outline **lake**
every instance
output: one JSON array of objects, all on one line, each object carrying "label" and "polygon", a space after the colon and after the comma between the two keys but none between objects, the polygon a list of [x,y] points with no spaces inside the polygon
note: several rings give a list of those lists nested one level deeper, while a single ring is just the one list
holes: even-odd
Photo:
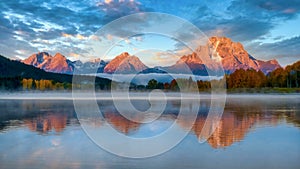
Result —
[{"label": "lake", "polygon": [[[189,133],[178,145],[166,152],[155,157],[137,159],[127,158],[115,155],[101,148],[91,139],[87,135],[80,124],[71,99],[49,99],[45,97],[41,99],[19,98],[13,97],[9,99],[0,98],[0,169],[10,169],[26,168],[30,169],[41,168],[82,168],[86,169],[91,168],[111,169],[116,168],[132,169],[139,168],[168,168],[172,169],[193,168],[197,169],[204,168],[242,169],[262,168],[267,169],[282,168],[295,169],[300,167],[300,95],[228,95],[223,114],[214,132],[204,143],[199,142],[202,128],[207,117],[211,101],[207,99],[201,102],[198,114]],[[189,118],[176,121],[181,104],[179,100],[168,100],[167,105],[159,118],[148,124],[131,121],[123,117],[114,106],[112,100],[101,99],[97,101],[103,116],[101,120],[86,118],[86,125],[96,131],[103,131],[99,137],[116,141],[107,128],[108,124],[121,134],[133,138],[142,138],[155,136],[162,133],[173,124],[177,127],[178,133],[187,130],[186,124],[190,123]],[[147,109],[147,102],[140,100],[136,100],[132,103],[139,109]],[[165,142],[171,141],[172,137],[165,137]],[[120,148],[129,146],[121,143]],[[184,113],[188,116],[188,109]],[[192,102],[189,104],[198,104]]]}]

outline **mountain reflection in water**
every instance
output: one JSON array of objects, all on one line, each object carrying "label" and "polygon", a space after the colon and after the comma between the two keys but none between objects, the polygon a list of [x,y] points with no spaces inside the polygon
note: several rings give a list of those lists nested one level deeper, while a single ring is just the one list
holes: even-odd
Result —
[{"label": "mountain reflection in water", "polygon": [[[286,102],[275,98],[271,101],[263,101],[259,99],[249,99],[245,100],[241,99],[229,98],[226,104],[225,110],[219,123],[212,135],[208,138],[207,143],[212,147],[217,149],[229,146],[236,142],[242,141],[249,132],[253,131],[257,128],[267,126],[275,126],[283,122],[291,124],[299,128],[300,124],[299,105],[297,99]],[[2,109],[0,116],[0,132],[7,132],[17,127],[26,127],[31,131],[46,135],[52,133],[59,134],[65,130],[68,126],[79,125],[73,105],[73,101],[65,101],[27,100],[5,101],[1,100],[0,103]],[[101,121],[95,121],[93,118],[89,119],[89,124],[99,129],[107,122],[118,131],[126,135],[134,136],[147,132],[148,137],[164,131],[174,122],[182,129],[185,130],[188,124],[191,119],[187,118],[175,121],[179,111],[180,105],[180,101],[172,101],[168,101],[166,109],[162,115],[157,120],[150,125],[155,126],[154,130],[148,130],[147,124],[134,122],[127,119],[117,112],[111,101],[100,101],[98,103],[104,117]],[[210,104],[210,100],[201,101],[199,113],[190,133],[200,139],[200,134],[203,126],[206,119]],[[139,105],[148,104],[141,101],[134,104]],[[136,115],[137,120],[140,117]],[[155,129],[159,131],[158,133]]]}]

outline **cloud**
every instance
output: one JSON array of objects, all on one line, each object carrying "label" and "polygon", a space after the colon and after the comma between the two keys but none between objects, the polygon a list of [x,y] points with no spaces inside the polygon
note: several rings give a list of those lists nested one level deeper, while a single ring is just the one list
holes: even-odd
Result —
[{"label": "cloud", "polygon": [[131,41],[128,39],[126,39],[124,40],[126,44],[131,44]]},{"label": "cloud", "polygon": [[295,36],[295,37],[287,39],[282,40],[274,43],[269,43],[259,44],[258,42],[254,43],[251,44],[247,46],[249,52],[258,58],[269,59],[273,59],[275,58],[279,60],[280,64],[285,65],[292,63],[300,59],[300,36]]},{"label": "cloud", "polygon": [[120,1],[116,0],[106,0],[103,2],[99,2],[97,5],[101,11],[102,11],[105,13],[102,19],[104,23],[107,23],[116,19],[120,18],[120,17],[135,13],[140,12],[147,11],[143,7],[138,1],[130,0],[124,0]]},{"label": "cloud", "polygon": [[67,55],[73,58],[78,59],[79,59],[79,57],[80,55],[76,53],[71,52],[72,53],[70,53]]},{"label": "cloud", "polygon": [[70,38],[80,40],[86,40],[90,37],[84,36],[80,34],[73,35],[65,33],[62,33],[62,36],[66,38]]},{"label": "cloud", "polygon": [[[68,15],[75,14],[78,16],[75,12],[70,11],[67,7],[59,7],[52,5],[49,6],[52,8],[47,9],[34,2],[28,1],[10,1],[0,2],[1,11],[0,20],[0,41],[1,53],[9,57],[27,57],[31,54],[38,51],[43,50],[56,50],[52,52],[58,52],[58,51],[55,47],[63,42],[55,42],[61,35],[61,31],[65,29],[65,32],[76,34],[76,30],[70,23]],[[62,19],[56,19],[58,15]],[[84,38],[81,36],[77,36],[77,38]],[[63,12],[67,10],[68,14]],[[27,52],[19,52],[21,51],[25,51],[25,48]],[[64,46],[65,48],[68,46]]]},{"label": "cloud", "polygon": [[112,40],[113,38],[113,36],[111,34],[107,34],[106,39],[108,40]]},{"label": "cloud", "polygon": [[62,33],[62,36],[68,38],[73,38],[73,35],[65,33]]},{"label": "cloud", "polygon": [[236,1],[232,1],[230,8],[233,10],[238,10],[236,9],[244,10],[241,12],[246,12],[247,9],[245,7],[252,9],[247,12],[248,13],[252,13],[256,12],[256,15],[260,15],[261,16],[262,14],[276,16],[282,15],[284,18],[286,14],[284,11],[288,9],[294,9],[293,11],[294,14],[297,10],[298,12],[300,7],[300,2],[297,0],[291,0],[287,1],[279,0],[271,0],[273,1],[267,0],[255,0],[251,1],[245,0],[234,0]]},{"label": "cloud", "polygon": [[153,55],[152,59],[156,61],[156,63],[158,63],[162,65],[168,65],[168,66],[173,64],[183,55],[178,55],[178,54],[171,51],[163,51],[161,52],[157,52]]},{"label": "cloud", "polygon": [[113,2],[115,0],[104,0],[105,5],[106,4],[109,4]]},{"label": "cloud", "polygon": [[[262,39],[270,39],[282,46],[296,40],[289,37],[285,37],[278,35],[271,37],[269,32],[286,21],[294,19],[299,16],[300,10],[300,0],[289,0],[285,1],[281,0],[229,0],[225,1],[211,0],[196,1],[190,0],[186,0],[183,5],[181,0],[167,1],[127,0],[83,0],[85,1],[57,0],[40,1],[30,0],[26,1],[10,0],[0,2],[0,43],[1,53],[10,57],[21,56],[25,57],[29,53],[45,50],[52,52],[72,53],[77,53],[83,56],[86,51],[84,48],[84,42],[89,39],[100,41],[107,39],[117,39],[111,35],[122,38],[129,34],[135,34],[138,29],[129,24],[133,22],[140,24],[141,29],[150,25],[147,18],[135,18],[127,23],[125,21],[122,26],[113,29],[110,35],[104,37],[93,35],[97,30],[106,24],[121,17],[139,12],[161,12],[178,16],[182,18],[186,19],[194,24],[209,36],[216,35],[229,37],[244,44],[248,44],[247,48],[256,56],[267,58],[272,58],[271,55],[283,58],[288,58],[286,57],[275,55],[273,47],[276,43],[264,44],[256,47]],[[192,32],[183,29],[182,34],[178,36],[187,41],[195,39]],[[277,52],[284,55],[297,56],[295,51],[291,50]],[[183,46],[177,45],[178,51],[183,50]],[[263,52],[262,45],[269,54]],[[291,49],[287,45],[286,49]],[[27,51],[22,53],[22,49]]]},{"label": "cloud", "polygon": [[[209,35],[213,35],[218,30],[222,30],[222,36],[227,36],[231,38],[235,41],[247,42],[248,41],[256,40],[260,38],[269,34],[269,32],[279,24],[289,19],[293,19],[299,14],[300,8],[300,1],[296,0],[287,1],[277,0],[270,1],[268,0],[234,0],[227,4],[224,4],[223,8],[217,12],[213,10],[203,18],[195,19],[193,22],[202,30]],[[213,0],[211,3],[212,7],[214,5]]]},{"label": "cloud", "polygon": [[[21,55],[21,52],[17,53],[15,49],[21,50],[25,49],[31,53],[45,50],[54,53],[58,52],[65,53],[70,53],[67,51],[85,51],[78,48],[78,42],[74,43],[74,41],[83,40],[87,40],[88,37],[101,26],[101,15],[95,5],[84,2],[69,2],[64,4],[57,0],[53,0],[49,2],[36,3],[32,1],[13,1],[0,2],[1,11],[0,20],[0,32],[1,53],[9,57],[15,57]],[[70,39],[61,39],[62,36],[66,36]],[[23,57],[28,57],[27,53],[23,53]]]},{"label": "cloud", "polygon": [[[274,26],[273,24],[266,21],[263,21],[255,20],[247,18],[240,17],[232,20],[224,21],[218,24],[215,29],[220,29],[222,30],[221,34],[224,36],[230,37],[231,38],[235,41],[243,41],[241,42],[250,41],[259,38],[269,33],[269,32]],[[210,31],[210,33],[207,33],[213,36]]]}]

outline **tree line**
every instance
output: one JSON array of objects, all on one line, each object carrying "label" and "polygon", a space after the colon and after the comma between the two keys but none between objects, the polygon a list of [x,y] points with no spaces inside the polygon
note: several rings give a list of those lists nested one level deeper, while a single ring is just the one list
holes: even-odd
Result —
[{"label": "tree line", "polygon": [[299,88],[300,80],[300,60],[292,65],[289,65],[285,68],[278,68],[266,75],[262,72],[261,71],[249,70],[244,70],[242,69],[238,70],[231,74],[226,76],[226,78],[227,88],[231,89],[232,88],[259,88],[268,87],[272,88],[276,87],[283,88]]},{"label": "tree line", "polygon": [[11,91],[22,90],[26,91],[35,90],[43,91],[62,90],[72,90],[73,86],[77,89],[84,89],[82,90],[94,88],[97,90],[106,90],[110,89],[110,83],[102,83],[101,79],[100,78],[100,82],[96,78],[94,82],[92,80],[88,79],[86,81],[82,81],[82,83],[80,83],[58,82],[53,80],[43,79],[23,78],[19,77],[0,77],[0,90],[7,90]]},{"label": "tree line", "polygon": [[[278,68],[271,72],[266,75],[261,71],[257,71],[253,69],[243,70],[245,69],[239,69],[231,74],[227,75],[222,79],[218,81],[220,85],[224,84],[227,89],[248,88],[299,88],[300,82],[300,60],[292,65],[289,65],[285,68]],[[190,78],[188,79],[179,79],[173,80],[168,83],[162,83],[158,82],[154,79],[151,79],[148,83],[143,89],[160,89],[176,91],[180,89],[186,90],[192,83],[196,83]],[[196,82],[199,91],[205,91],[211,89],[211,84],[218,84],[217,80],[211,81],[204,81],[200,80]],[[226,78],[226,83],[223,83]],[[180,83],[181,87],[177,84]]]},{"label": "tree line", "polygon": [[25,90],[42,90],[40,91],[49,90],[68,90],[72,89],[72,84],[64,82],[65,83],[56,82],[52,80],[48,80],[40,79],[42,80],[25,79],[26,78],[22,79],[22,89]]},{"label": "tree line", "polygon": [[[207,91],[211,89],[213,84],[225,85],[226,89],[251,88],[299,88],[300,82],[300,60],[292,65],[290,65],[285,68],[279,68],[271,72],[266,75],[261,71],[257,71],[253,69],[246,70],[242,69],[237,70],[231,74],[225,75],[223,79],[219,80],[207,81],[197,80],[199,81],[193,81],[191,77],[188,79],[173,79],[172,81],[165,83],[159,82],[155,79],[151,79],[146,85],[140,85],[130,84],[130,90],[145,90],[160,89],[173,91],[177,91],[181,90],[186,91]],[[71,90],[75,84],[68,82],[59,82],[54,80],[40,79],[26,78],[18,76],[14,77],[0,77],[0,89],[9,90],[42,90],[40,91],[49,90]],[[95,88],[101,90],[107,90],[112,87],[110,81],[96,78],[95,84]],[[88,88],[93,87],[91,79],[83,77],[84,84],[76,84],[76,87],[81,88]],[[226,83],[223,81],[226,80]]]}]

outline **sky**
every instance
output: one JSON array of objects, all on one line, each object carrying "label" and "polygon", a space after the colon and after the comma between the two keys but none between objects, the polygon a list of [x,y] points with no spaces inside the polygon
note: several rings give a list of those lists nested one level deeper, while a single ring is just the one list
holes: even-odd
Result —
[{"label": "sky", "polygon": [[[170,1],[154,0],[84,0],[77,1],[69,0],[10,0],[0,2],[0,54],[13,59],[23,59],[34,53],[46,51],[53,55],[58,52],[61,53],[71,60],[79,60],[91,59],[86,54],[86,45],[89,40],[93,39],[95,32],[102,28],[107,24],[119,18],[132,14],[143,12],[160,12],[177,16],[190,22],[202,31],[208,36],[226,36],[237,42],[241,42],[249,53],[256,58],[264,60],[277,59],[282,66],[292,63],[300,59],[300,0],[226,0],[222,1],[216,0],[174,0]],[[123,39],[115,48],[110,51],[106,59],[110,59],[122,52],[121,50],[127,49],[130,54],[149,56],[147,60],[147,65],[151,66],[155,66],[154,60],[169,66],[178,59],[178,54],[173,54],[178,46],[176,40],[167,37],[155,35],[142,35]],[[112,36],[106,36],[106,40],[110,40],[116,37]],[[119,46],[127,47],[118,49]]]}]

